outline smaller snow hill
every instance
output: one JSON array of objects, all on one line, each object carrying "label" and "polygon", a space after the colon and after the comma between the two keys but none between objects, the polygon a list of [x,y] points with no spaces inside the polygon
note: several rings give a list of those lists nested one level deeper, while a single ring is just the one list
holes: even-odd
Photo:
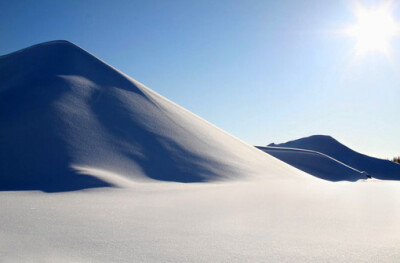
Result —
[{"label": "smaller snow hill", "polygon": [[258,148],[271,155],[293,166],[314,176],[325,180],[334,181],[356,181],[362,179],[367,179],[366,174],[343,163],[327,155],[314,151],[292,148],[266,146],[268,147],[258,147]]},{"label": "smaller snow hill", "polygon": [[384,180],[400,180],[400,165],[387,160],[379,159],[362,154],[355,151],[342,144],[330,136],[320,135],[315,135],[299,139],[280,144],[271,144],[266,147],[258,147],[269,154],[293,166],[323,179],[334,181],[339,181],[344,180],[353,181],[364,178],[368,175],[374,178]]}]

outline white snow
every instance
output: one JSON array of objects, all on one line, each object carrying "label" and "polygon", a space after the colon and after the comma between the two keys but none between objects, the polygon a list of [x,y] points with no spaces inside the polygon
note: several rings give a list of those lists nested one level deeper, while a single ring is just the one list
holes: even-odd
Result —
[{"label": "white snow", "polygon": [[317,180],[310,182],[290,180],[272,180],[268,182],[244,182],[215,184],[139,183],[132,187],[122,189],[108,188],[52,194],[37,192],[0,192],[1,207],[0,222],[0,257],[3,262],[237,262],[397,262],[400,256],[400,183],[371,181],[352,183],[348,182],[334,183]]},{"label": "white snow", "polygon": [[346,182],[334,183],[315,178],[241,141],[159,95],[72,44],[64,41],[55,41],[38,45],[0,58],[0,262],[359,262],[397,262],[400,257],[400,183],[395,181],[361,180],[354,183]]}]

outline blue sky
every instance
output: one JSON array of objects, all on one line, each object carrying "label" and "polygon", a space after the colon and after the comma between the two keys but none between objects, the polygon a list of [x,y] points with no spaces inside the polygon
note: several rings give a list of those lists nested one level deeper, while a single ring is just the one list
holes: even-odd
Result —
[{"label": "blue sky", "polygon": [[[371,53],[361,58],[354,59],[355,39],[336,32],[356,22],[351,1],[180,1],[38,1],[0,1],[0,54],[5,54],[41,42],[58,39],[65,39],[73,42],[157,92],[249,143],[263,145],[273,142],[281,142],[315,134],[328,134],[358,151],[375,156],[387,158],[400,154],[400,122],[399,118],[400,100],[400,70],[399,43],[395,37],[391,42],[393,51],[388,58],[378,53]],[[395,9],[394,16],[399,19],[399,9]],[[380,1],[368,1],[365,5],[376,4]]]}]

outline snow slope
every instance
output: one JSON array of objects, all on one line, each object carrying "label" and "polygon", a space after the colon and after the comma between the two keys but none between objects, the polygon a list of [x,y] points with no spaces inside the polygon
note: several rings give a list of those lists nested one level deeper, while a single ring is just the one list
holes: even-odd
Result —
[{"label": "snow slope", "polygon": [[[357,173],[335,166],[339,169],[335,172],[330,165],[326,166],[320,162],[325,158],[318,157],[314,163],[308,152],[298,152],[294,153],[287,148],[293,148],[314,151],[332,158],[355,171],[364,171],[371,177],[383,180],[400,180],[400,165],[393,162],[368,156],[357,152],[345,146],[330,136],[319,135],[315,135],[279,144],[270,143],[269,147],[264,148],[268,153],[296,167],[322,178],[324,173],[333,175],[323,179],[335,181],[340,180],[348,180],[352,181],[358,178]],[[277,147],[287,149],[287,154],[283,154],[283,152],[274,150],[270,147]],[[320,163],[321,163],[321,171],[316,171]],[[330,162],[328,159],[322,162]]]},{"label": "snow slope", "polygon": [[315,151],[284,147],[275,147],[271,146],[263,147],[259,146],[258,148],[271,155],[303,171],[319,178],[331,181],[356,181],[362,179],[367,179],[367,176],[361,171],[359,171],[329,156]]},{"label": "snow slope", "polygon": [[259,178],[267,179],[276,177],[285,178],[307,177],[299,171],[241,141],[159,95],[68,41],[53,41],[34,46],[0,57],[0,190],[27,190],[64,191],[95,187],[112,186],[124,186],[133,181],[154,180],[184,182],[197,182]]}]

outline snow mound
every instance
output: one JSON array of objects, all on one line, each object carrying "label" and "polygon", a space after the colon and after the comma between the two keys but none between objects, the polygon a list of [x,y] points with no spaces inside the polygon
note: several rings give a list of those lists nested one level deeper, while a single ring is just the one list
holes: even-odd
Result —
[{"label": "snow mound", "polygon": [[[353,171],[357,171],[365,175],[368,175],[374,178],[384,180],[400,180],[400,165],[393,162],[368,156],[355,151],[342,144],[330,136],[322,135],[315,135],[279,144],[271,144],[263,149],[268,153],[302,170],[319,177],[323,178],[323,174],[330,174],[332,175],[323,179],[335,181],[344,180],[354,181],[359,176]],[[336,166],[337,170],[335,171],[325,162],[330,162],[329,160],[321,161],[321,158],[313,159],[307,151],[317,152],[317,154],[326,156],[346,166],[347,170]],[[303,151],[294,152],[288,148],[302,149]],[[274,150],[276,147],[285,149],[285,151]]]},{"label": "snow mound", "polygon": [[293,148],[268,146],[266,147],[258,147],[258,148],[271,155],[303,171],[319,178],[331,181],[356,181],[362,179],[367,179],[367,177],[364,173],[345,164],[327,155],[314,151]]},{"label": "snow mound", "polygon": [[180,182],[199,182],[261,178],[295,178],[301,172],[228,134],[220,129],[168,100],[103,62],[77,46],[67,41],[53,41],[37,45],[0,57],[0,190],[24,190],[65,191],[94,187],[114,186],[115,182],[138,181],[154,180]]}]

